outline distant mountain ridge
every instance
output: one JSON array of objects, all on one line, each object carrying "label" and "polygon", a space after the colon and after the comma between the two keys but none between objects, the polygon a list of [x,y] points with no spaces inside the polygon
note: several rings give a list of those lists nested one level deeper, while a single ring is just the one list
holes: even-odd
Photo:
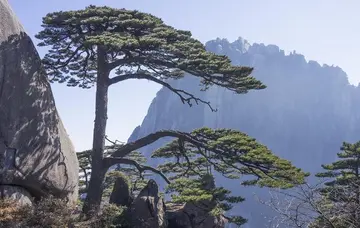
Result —
[{"label": "distant mountain ridge", "polygon": [[[160,89],[150,106],[148,112],[141,125],[135,129],[128,141],[132,141],[158,130],[169,129],[188,131],[204,126],[215,128],[231,128],[243,131],[267,146],[276,154],[291,161],[296,165],[310,172],[316,172],[321,169],[320,165],[334,161],[343,141],[355,142],[360,139],[360,88],[349,84],[346,73],[340,68],[326,65],[321,65],[314,61],[306,61],[303,55],[292,53],[288,55],[276,45],[252,44],[241,38],[231,43],[227,39],[217,39],[206,42],[206,48],[215,53],[229,56],[234,65],[251,66],[255,68],[253,75],[267,85],[266,90],[256,91],[251,91],[247,94],[238,95],[218,87],[214,87],[204,92],[200,92],[197,79],[193,77],[171,82],[175,88],[185,88],[205,100],[209,100],[218,111],[213,113],[205,105],[196,105],[190,108],[180,102],[178,97],[165,88]],[[266,209],[256,204],[249,198],[245,203],[241,204],[236,210],[249,219],[248,227],[266,227]],[[234,191],[239,191],[247,198],[252,197],[252,192],[257,190],[250,188],[246,189],[233,182],[229,183],[219,178],[218,183],[230,188]],[[166,140],[162,140],[142,150],[145,154],[150,155],[151,151],[161,146]],[[156,164],[160,161],[150,161]],[[258,212],[263,211],[264,215]]]}]

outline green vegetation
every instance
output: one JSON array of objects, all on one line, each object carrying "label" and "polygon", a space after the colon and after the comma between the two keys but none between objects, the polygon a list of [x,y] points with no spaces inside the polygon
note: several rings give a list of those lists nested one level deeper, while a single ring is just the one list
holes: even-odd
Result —
[{"label": "green vegetation", "polygon": [[316,176],[325,179],[324,187],[318,189],[322,197],[320,202],[325,206],[321,207],[327,212],[327,217],[320,215],[313,224],[313,227],[334,227],[339,228],[360,227],[360,222],[359,218],[360,214],[360,177],[359,173],[360,165],[360,141],[353,144],[344,142],[341,148],[341,152],[337,154],[339,159],[339,160],[330,164],[321,166],[327,171],[316,174]]},{"label": "green vegetation", "polygon": [[[193,142],[185,141],[181,139],[177,139],[154,152],[152,158],[164,158],[172,160],[158,167],[164,173],[169,175],[169,182],[172,181],[167,188],[167,193],[173,193],[172,200],[177,203],[195,202],[207,200],[213,201],[216,205],[212,208],[212,212],[223,214],[232,209],[232,204],[242,202],[244,199],[240,196],[231,196],[231,191],[220,187],[215,187],[215,183],[205,187],[204,180],[216,173],[224,176],[229,179],[240,179],[245,176],[255,178],[242,181],[242,185],[254,185],[278,188],[288,188],[298,184],[302,184],[306,175],[305,173],[291,165],[291,163],[276,156],[267,148],[245,134],[234,130],[224,129],[214,130],[207,128],[203,128],[194,131],[189,135],[197,140]],[[240,216],[227,217],[229,222],[241,225],[247,221]]]}]

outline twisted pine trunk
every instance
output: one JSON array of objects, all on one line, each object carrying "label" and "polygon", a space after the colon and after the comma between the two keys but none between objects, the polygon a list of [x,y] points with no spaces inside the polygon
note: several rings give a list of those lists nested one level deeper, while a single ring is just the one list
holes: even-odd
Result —
[{"label": "twisted pine trunk", "polygon": [[93,144],[91,158],[91,168],[92,170],[88,190],[86,199],[84,204],[83,211],[85,215],[90,216],[95,214],[99,212],[103,190],[103,188],[105,177],[107,171],[107,167],[103,163],[103,156],[105,144],[105,139],[107,119],[108,94],[109,80],[109,71],[106,64],[106,56],[104,51],[99,46],[98,51],[98,59],[97,64],[98,70],[96,89],[96,104],[95,119],[93,137]]}]

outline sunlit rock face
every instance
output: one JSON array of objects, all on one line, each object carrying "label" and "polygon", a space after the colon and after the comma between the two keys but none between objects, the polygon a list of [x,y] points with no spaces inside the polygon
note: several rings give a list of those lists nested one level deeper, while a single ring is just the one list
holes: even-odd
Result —
[{"label": "sunlit rock face", "polygon": [[[128,141],[132,141],[155,131],[165,129],[172,129],[188,131],[204,126],[215,128],[231,128],[243,131],[266,145],[278,155],[290,160],[296,165],[311,173],[321,170],[320,164],[333,162],[341,145],[342,141],[354,142],[360,139],[360,88],[349,84],[346,74],[340,68],[326,65],[322,66],[314,61],[306,61],[303,55],[292,53],[287,55],[276,45],[250,44],[245,40],[241,38],[231,43],[224,39],[218,39],[207,42],[206,46],[209,51],[229,56],[235,65],[254,66],[253,75],[267,85],[266,90],[252,91],[244,95],[238,95],[220,88],[214,87],[205,92],[199,92],[198,81],[194,78],[188,77],[183,80],[172,82],[175,87],[188,89],[205,100],[210,100],[212,105],[219,110],[213,113],[205,105],[200,105],[190,108],[183,104],[178,98],[165,88],[159,91],[150,106],[147,114],[141,125],[135,129]],[[263,196],[268,194],[268,190],[259,190],[255,188],[241,187],[238,182],[225,180],[218,177],[217,183],[231,189],[236,193],[241,194],[247,198],[246,202],[240,204],[233,210],[234,214],[239,213],[250,220],[245,227],[268,227],[269,221],[274,217],[265,206],[255,202],[253,193]],[[148,157],[152,151],[162,145],[167,140],[162,140],[144,149]],[[150,161],[154,164],[160,164],[160,160]]]},{"label": "sunlit rock face", "polygon": [[72,144],[66,132],[56,109],[51,89],[37,52],[30,38],[26,33],[11,9],[7,0],[0,0],[0,185],[10,185],[20,187],[27,191],[31,197],[41,197],[49,194],[63,198],[67,198],[72,204],[77,200],[78,176],[78,161]]}]

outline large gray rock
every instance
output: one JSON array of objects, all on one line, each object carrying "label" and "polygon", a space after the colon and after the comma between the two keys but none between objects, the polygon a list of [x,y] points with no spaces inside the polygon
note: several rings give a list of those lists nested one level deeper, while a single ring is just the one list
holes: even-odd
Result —
[{"label": "large gray rock", "polygon": [[158,186],[154,180],[149,180],[148,184],[142,189],[137,197],[131,206],[129,215],[131,220],[132,227],[137,228],[163,228],[167,227],[167,222],[165,216],[165,205],[161,197],[159,197],[159,193]]},{"label": "large gray rock", "polygon": [[210,214],[211,209],[207,208],[207,204],[186,203],[184,204],[168,204],[167,206],[166,217],[168,221],[168,228],[224,228],[228,221],[224,217],[220,216],[214,216]]},{"label": "large gray rock", "polygon": [[75,151],[57,112],[51,89],[37,52],[29,36],[27,35],[11,9],[7,0],[0,0],[0,185],[16,185],[24,188],[35,197],[45,196],[49,194],[66,199],[73,203],[77,199],[78,179],[78,163]]}]

